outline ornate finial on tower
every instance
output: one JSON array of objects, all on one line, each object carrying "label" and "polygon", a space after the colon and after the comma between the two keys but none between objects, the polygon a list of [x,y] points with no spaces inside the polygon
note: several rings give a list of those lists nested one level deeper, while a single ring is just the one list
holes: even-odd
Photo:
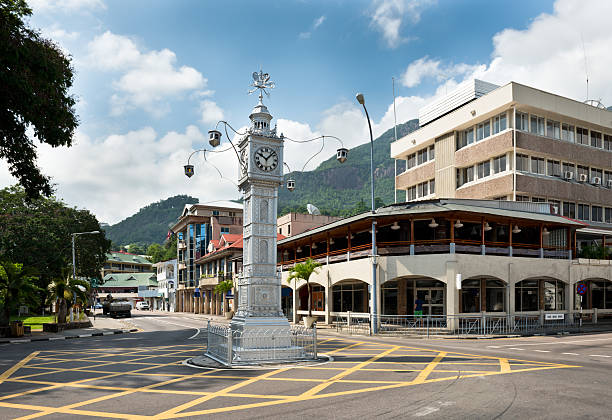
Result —
[{"label": "ornate finial on tower", "polygon": [[247,93],[251,94],[259,90],[259,100],[261,104],[263,97],[262,92],[266,94],[269,98],[269,92],[265,89],[271,89],[275,88],[275,83],[270,79],[270,75],[268,73],[264,73],[261,69],[260,72],[255,72],[252,74],[253,82],[250,86],[254,87]]}]

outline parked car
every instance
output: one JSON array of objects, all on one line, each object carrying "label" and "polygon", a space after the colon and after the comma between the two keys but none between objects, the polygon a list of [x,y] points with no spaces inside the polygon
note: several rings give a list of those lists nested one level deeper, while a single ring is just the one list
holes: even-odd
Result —
[{"label": "parked car", "polygon": [[127,300],[123,299],[111,299],[105,301],[103,305],[103,314],[111,316],[113,318],[120,316],[131,317],[131,304]]},{"label": "parked car", "polygon": [[98,302],[99,303],[95,303],[94,308],[95,309],[103,309],[103,305],[102,304]]},{"label": "parked car", "polygon": [[150,308],[149,303],[145,301],[141,301],[136,303],[136,309],[141,310],[149,310]]}]

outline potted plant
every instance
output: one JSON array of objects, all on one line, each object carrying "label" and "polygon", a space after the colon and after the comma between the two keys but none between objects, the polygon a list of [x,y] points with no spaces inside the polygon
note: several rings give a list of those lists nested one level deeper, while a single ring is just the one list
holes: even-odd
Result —
[{"label": "potted plant", "polygon": [[224,312],[227,319],[231,319],[234,313],[233,311],[229,311],[229,307],[226,296],[225,297],[226,293],[230,291],[233,287],[233,282],[231,279],[227,279],[218,283],[215,287],[215,292],[222,295],[224,299]]},{"label": "potted plant", "polygon": [[287,280],[289,284],[293,280],[297,281],[302,280],[306,281],[306,285],[308,290],[308,315],[305,319],[304,323],[307,328],[312,327],[316,319],[316,318],[312,316],[311,303],[311,289],[309,281],[310,276],[315,272],[316,275],[318,268],[322,265],[309,258],[302,263],[296,264],[292,269]]}]

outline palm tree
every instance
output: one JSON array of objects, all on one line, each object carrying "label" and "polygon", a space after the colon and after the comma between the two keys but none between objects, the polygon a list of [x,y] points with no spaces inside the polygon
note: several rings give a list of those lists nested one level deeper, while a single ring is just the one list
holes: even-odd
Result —
[{"label": "palm tree", "polygon": [[311,303],[311,290],[309,280],[311,274],[316,273],[321,264],[316,262],[310,258],[302,263],[299,263],[294,266],[290,272],[287,282],[289,283],[293,280],[305,280],[308,290],[308,316],[312,318]]},{"label": "palm tree", "polygon": [[2,315],[3,320],[2,324],[7,325],[9,322],[11,313],[20,305],[24,303],[34,306],[38,304],[38,294],[43,290],[34,284],[37,279],[32,269],[23,267],[23,264],[16,263],[12,263],[8,261],[0,261],[0,307],[2,307]]},{"label": "palm tree", "polygon": [[49,296],[48,301],[56,303],[56,323],[65,323],[67,314],[67,310],[70,305],[72,305],[74,295],[76,295],[77,301],[86,302],[88,298],[89,282],[77,278],[73,279],[69,277],[63,277],[54,280],[48,285]]}]

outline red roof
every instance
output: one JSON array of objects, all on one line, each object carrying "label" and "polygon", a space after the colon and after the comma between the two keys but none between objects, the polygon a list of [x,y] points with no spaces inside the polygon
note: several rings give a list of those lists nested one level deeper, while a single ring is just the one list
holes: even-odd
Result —
[{"label": "red roof", "polygon": [[226,233],[222,234],[223,239],[228,243],[232,243],[242,238],[242,234],[233,234]]},{"label": "red roof", "polygon": [[[225,250],[230,249],[243,249],[243,238],[241,234],[223,234],[224,238],[229,241],[230,238],[238,238],[231,243],[224,246],[204,255],[199,258],[207,257]],[[277,240],[285,239],[285,236],[281,235],[282,234],[277,234]],[[211,242],[215,242],[219,243],[220,241],[211,240]]]}]

